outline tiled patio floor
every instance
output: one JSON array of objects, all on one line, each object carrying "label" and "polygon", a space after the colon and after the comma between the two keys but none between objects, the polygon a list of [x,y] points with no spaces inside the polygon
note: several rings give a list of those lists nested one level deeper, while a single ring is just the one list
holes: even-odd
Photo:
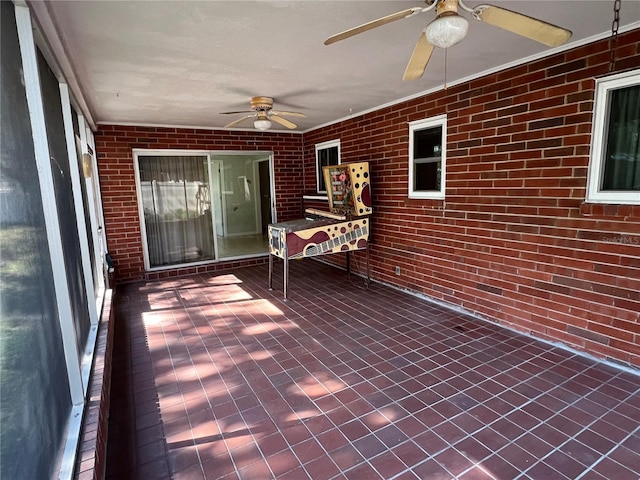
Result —
[{"label": "tiled patio floor", "polygon": [[309,259],[291,264],[290,300],[283,303],[281,290],[267,291],[267,266],[240,269],[234,272],[118,287],[116,305],[116,335],[107,476],[108,480],[123,479],[380,479],[638,479],[640,475],[640,377],[480,321],[375,283],[365,291],[350,283],[346,273]]}]

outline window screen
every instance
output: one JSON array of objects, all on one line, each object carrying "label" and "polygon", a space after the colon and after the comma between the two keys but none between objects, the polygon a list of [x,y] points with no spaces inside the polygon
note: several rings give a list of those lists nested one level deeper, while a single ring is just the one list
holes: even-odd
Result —
[{"label": "window screen", "polygon": [[60,226],[71,305],[76,333],[76,338],[79,355],[83,355],[90,327],[90,322],[87,298],[84,286],[84,278],[78,234],[68,155],[63,122],[59,82],[47,64],[42,54],[38,52],[38,65],[40,74],[44,111],[56,200],[56,205],[60,222]]},{"label": "window screen", "polygon": [[53,478],[63,445],[66,424],[71,408],[71,403],[55,297],[53,275],[51,267],[26,96],[21,75],[22,68],[13,3],[0,1],[1,16],[0,63],[1,68],[0,163],[0,243],[2,247],[0,275],[0,444],[0,479],[38,479]]}]

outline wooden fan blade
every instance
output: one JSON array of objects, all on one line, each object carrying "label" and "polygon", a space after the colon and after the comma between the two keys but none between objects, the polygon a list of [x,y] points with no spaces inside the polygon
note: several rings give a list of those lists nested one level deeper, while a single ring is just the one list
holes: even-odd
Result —
[{"label": "wooden fan blade", "polygon": [[572,34],[571,31],[537,19],[499,7],[491,5],[479,5],[473,9],[473,14],[475,18],[484,22],[536,41],[548,46],[553,47],[561,45],[568,41]]},{"label": "wooden fan blade", "polygon": [[231,112],[222,112],[219,114],[235,114],[248,113],[252,113],[252,111],[233,111]]},{"label": "wooden fan blade", "polygon": [[248,116],[241,117],[241,118],[234,121],[225,126],[224,128],[229,128],[233,126],[237,125],[246,120],[255,116],[256,115],[246,115]]},{"label": "wooden fan blade", "polygon": [[325,45],[329,45],[334,43],[375,28],[413,15],[422,12],[424,8],[418,7],[407,9],[381,18],[356,27],[337,34],[330,37],[324,42]]},{"label": "wooden fan blade", "polygon": [[423,31],[420,36],[413,51],[403,76],[403,80],[413,80],[421,78],[434,49],[433,45],[429,44],[426,38],[425,32]]},{"label": "wooden fan blade", "polygon": [[278,115],[282,116],[283,115],[288,116],[301,117],[305,117],[306,119],[306,115],[302,113],[298,112],[280,111],[272,111],[271,114],[274,115]]},{"label": "wooden fan blade", "polygon": [[280,117],[276,112],[272,112],[270,116],[269,115],[269,119],[274,121],[288,128],[293,129],[297,128],[297,125],[284,118]]}]

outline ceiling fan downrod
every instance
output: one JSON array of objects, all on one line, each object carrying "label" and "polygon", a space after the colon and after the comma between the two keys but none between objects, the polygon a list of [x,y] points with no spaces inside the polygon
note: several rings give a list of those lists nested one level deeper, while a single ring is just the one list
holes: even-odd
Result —
[{"label": "ceiling fan downrod", "polygon": [[609,71],[611,72],[615,69],[616,55],[616,51],[618,39],[618,33],[620,18],[621,0],[614,0],[614,19],[612,23],[612,31],[611,36],[609,40],[609,46],[611,54],[609,65]]}]

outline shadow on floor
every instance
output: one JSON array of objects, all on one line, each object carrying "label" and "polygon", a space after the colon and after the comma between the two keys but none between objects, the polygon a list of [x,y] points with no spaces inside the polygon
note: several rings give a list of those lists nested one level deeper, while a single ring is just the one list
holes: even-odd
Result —
[{"label": "shadow on floor", "polygon": [[[593,360],[377,284],[364,291],[360,282],[351,283],[344,272],[315,261],[291,262],[290,300],[284,303],[281,290],[268,291],[266,265],[217,274],[118,286],[116,332],[108,453],[107,479],[429,479],[637,479],[640,475],[640,376]],[[281,274],[273,284],[282,285]]]}]

